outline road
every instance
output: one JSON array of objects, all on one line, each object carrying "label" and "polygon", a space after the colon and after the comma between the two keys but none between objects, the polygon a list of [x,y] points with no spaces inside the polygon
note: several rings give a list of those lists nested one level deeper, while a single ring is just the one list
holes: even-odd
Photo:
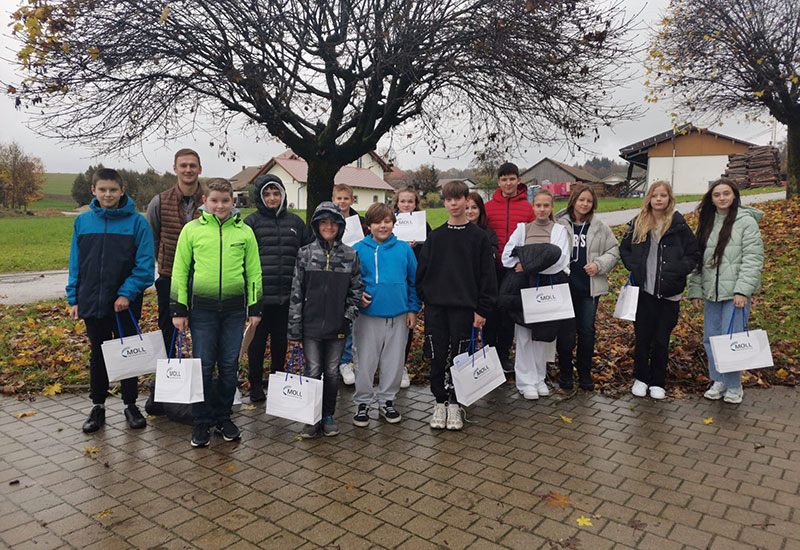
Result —
[{"label": "road", "polygon": [[[46,299],[66,298],[65,287],[67,283],[68,272],[64,270],[56,271],[28,272],[0,274],[0,304],[17,304],[28,303]],[[638,208],[611,212],[596,213],[597,217],[612,226],[628,223],[638,212]],[[742,200],[744,204],[782,199],[786,196],[784,192],[769,193],[743,196]],[[681,213],[692,212],[697,206],[699,201],[678,203],[677,208]]]}]

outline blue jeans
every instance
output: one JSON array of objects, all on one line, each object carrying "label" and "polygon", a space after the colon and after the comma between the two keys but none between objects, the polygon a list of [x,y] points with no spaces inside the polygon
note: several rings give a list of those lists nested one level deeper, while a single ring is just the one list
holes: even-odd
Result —
[{"label": "blue jeans", "polygon": [[749,318],[750,308],[749,298],[744,309],[745,314],[743,318],[740,308],[734,308],[732,299],[719,302],[705,300],[704,311],[703,343],[707,354],[710,378],[715,382],[720,381],[728,388],[735,389],[741,388],[741,372],[720,373],[716,370],[709,339],[712,336],[727,334],[734,309],[737,309],[733,329],[733,333],[744,331],[744,318]]},{"label": "blue jeans", "polygon": [[336,339],[318,340],[305,338],[303,342],[303,350],[306,362],[307,376],[323,380],[322,417],[332,416],[335,411],[339,379],[339,366],[345,344],[345,339]]},{"label": "blue jeans", "polygon": [[345,340],[344,348],[341,355],[340,363],[344,364],[348,364],[353,361],[353,326],[350,322],[347,336]]},{"label": "blue jeans", "polygon": [[[204,402],[191,404],[194,425],[218,423],[231,418],[231,409],[236,388],[238,384],[238,359],[241,346],[246,315],[246,311],[242,309],[222,312],[195,309],[190,312],[189,319],[193,347],[192,356],[201,359],[203,376]],[[212,383],[215,364],[218,371],[216,384]]]}]

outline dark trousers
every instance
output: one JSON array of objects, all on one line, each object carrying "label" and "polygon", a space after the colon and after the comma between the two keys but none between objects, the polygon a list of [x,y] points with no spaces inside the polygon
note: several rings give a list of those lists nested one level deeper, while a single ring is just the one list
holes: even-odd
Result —
[{"label": "dark trousers", "polygon": [[[120,337],[117,319],[113,316],[102,318],[85,318],[86,331],[90,342],[90,397],[93,404],[104,404],[108,394],[109,382],[105,363],[102,353],[102,342]],[[138,396],[138,377],[121,380],[121,390],[123,402],[127,405],[134,404]],[[138,333],[128,312],[119,312],[119,318],[122,329],[122,336],[131,336]],[[139,307],[131,310],[138,322],[141,314],[141,304]]]},{"label": "dark trousers", "polygon": [[[483,340],[485,345],[490,345],[495,347],[499,357],[505,368],[507,366],[510,350],[513,344],[514,334],[514,322],[511,318],[506,310],[499,307],[495,307],[488,316],[483,331]],[[512,270],[504,268],[502,268],[496,271],[497,278],[498,292],[504,278]]]},{"label": "dark trousers", "polygon": [[270,369],[271,373],[284,370],[285,358],[288,344],[287,333],[289,306],[288,302],[282,305],[264,305],[261,321],[257,326],[252,340],[247,350],[249,370],[248,379],[252,385],[263,385],[264,356],[268,337],[270,338],[270,350],[271,358]]},{"label": "dark trousers", "polygon": [[165,345],[165,349],[169,358],[173,356],[170,349],[174,327],[170,311],[170,297],[171,277],[167,277],[159,276],[155,282],[155,288],[157,293],[158,309],[158,325],[163,337]]},{"label": "dark trousers", "polygon": [[339,375],[339,365],[345,345],[345,339],[336,339],[318,340],[305,338],[303,342],[303,351],[306,362],[306,376],[323,380],[322,413],[323,418],[334,415],[338,391]]},{"label": "dark trousers", "polygon": [[474,311],[469,308],[445,307],[426,304],[425,309],[425,336],[429,343],[432,355],[430,376],[431,390],[437,403],[457,403],[455,391],[449,381],[449,367],[453,357],[466,351],[469,346],[474,318]]},{"label": "dark trousers", "polygon": [[634,363],[634,378],[651,386],[664,387],[669,353],[669,345],[670,335],[678,320],[680,302],[657,298],[640,289],[636,317],[634,324],[635,340]]},{"label": "dark trousers", "polygon": [[563,384],[571,385],[573,377],[573,354],[575,347],[577,334],[577,353],[574,365],[579,374],[582,383],[589,382],[594,352],[595,332],[595,318],[599,301],[599,297],[583,296],[577,296],[572,292],[571,297],[576,318],[562,324],[562,329],[557,338],[556,346],[560,370],[560,380]]}]

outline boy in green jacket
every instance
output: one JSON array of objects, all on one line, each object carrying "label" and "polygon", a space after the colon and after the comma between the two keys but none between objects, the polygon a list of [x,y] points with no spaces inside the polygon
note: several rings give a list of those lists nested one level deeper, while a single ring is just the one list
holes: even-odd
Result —
[{"label": "boy in green jacket", "polygon": [[[193,356],[202,360],[204,401],[192,405],[193,422],[192,447],[208,447],[212,422],[225,441],[239,440],[240,431],[231,420],[231,409],[238,379],[238,359],[246,316],[255,327],[261,319],[260,303],[262,292],[262,275],[257,243],[251,228],[243,223],[238,211],[233,209],[233,196],[231,184],[226,179],[216,178],[208,181],[200,217],[185,225],[178,239],[170,289],[171,311],[174,326],[181,331],[191,328],[193,343]],[[211,387],[215,363],[218,367],[217,386]]]}]

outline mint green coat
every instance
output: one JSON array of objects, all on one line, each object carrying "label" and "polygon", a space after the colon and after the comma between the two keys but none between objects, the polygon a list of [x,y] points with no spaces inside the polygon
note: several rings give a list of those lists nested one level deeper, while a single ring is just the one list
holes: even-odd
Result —
[{"label": "mint green coat", "polygon": [[725,216],[717,214],[703,254],[701,273],[692,273],[689,278],[688,289],[688,298],[704,298],[711,301],[719,302],[733,299],[735,293],[749,297],[761,290],[761,275],[764,258],[764,248],[758,224],[764,213],[757,209],[740,205],[732,229],[731,237],[724,250],[722,260],[717,267],[710,267],[711,260]]}]

